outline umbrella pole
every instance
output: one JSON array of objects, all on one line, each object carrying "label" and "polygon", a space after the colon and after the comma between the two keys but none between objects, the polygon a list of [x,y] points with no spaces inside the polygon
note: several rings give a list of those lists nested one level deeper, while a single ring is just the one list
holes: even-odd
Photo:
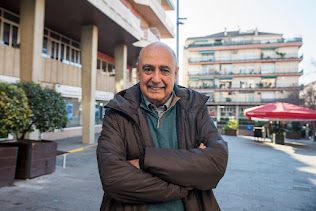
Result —
[{"label": "umbrella pole", "polygon": [[316,142],[316,138],[315,133],[316,133],[315,128],[315,122],[312,122],[312,138],[313,142]]}]

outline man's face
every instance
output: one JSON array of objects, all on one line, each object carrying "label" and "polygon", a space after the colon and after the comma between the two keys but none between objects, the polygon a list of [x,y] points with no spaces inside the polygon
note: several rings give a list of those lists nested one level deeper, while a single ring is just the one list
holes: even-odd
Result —
[{"label": "man's face", "polygon": [[138,68],[137,68],[140,85],[140,88],[144,96],[152,103],[157,106],[163,105],[169,98],[173,90],[174,85],[176,81],[176,76],[178,69],[176,66],[175,59],[169,49],[163,46],[159,45],[154,45],[145,48],[139,59]]}]

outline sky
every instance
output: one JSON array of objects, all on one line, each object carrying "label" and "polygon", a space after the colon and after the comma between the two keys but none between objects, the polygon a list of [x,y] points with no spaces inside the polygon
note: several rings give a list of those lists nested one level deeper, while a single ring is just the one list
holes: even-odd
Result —
[{"label": "sky", "polygon": [[[179,0],[179,17],[186,18],[183,25],[180,25],[179,34],[179,60],[180,72],[183,63],[182,56],[183,46],[186,39],[190,37],[205,36],[219,32],[223,32],[225,28],[229,31],[234,31],[239,29],[243,31],[257,28],[257,31],[283,34],[284,38],[303,37],[303,45],[299,51],[299,55],[303,54],[304,58],[299,66],[299,70],[304,70],[304,74],[300,78],[300,83],[308,83],[316,79],[316,0]],[[175,50],[176,48],[176,38],[172,39],[166,39],[162,40]],[[176,11],[167,12],[174,24],[176,21]],[[176,0],[174,0],[174,5],[176,8]]]}]

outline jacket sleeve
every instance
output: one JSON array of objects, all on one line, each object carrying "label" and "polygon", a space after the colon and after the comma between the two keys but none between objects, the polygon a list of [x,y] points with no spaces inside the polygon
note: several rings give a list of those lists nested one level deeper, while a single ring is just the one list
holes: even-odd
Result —
[{"label": "jacket sleeve", "polygon": [[119,119],[124,117],[119,117],[119,115],[111,113],[113,114],[106,115],[103,121],[103,126],[101,134],[98,141],[97,152],[97,157],[99,172],[104,192],[114,199],[121,202],[137,204],[161,202],[184,198],[188,193],[188,188],[187,188],[167,182],[151,174],[132,166],[126,158],[127,157],[126,152],[128,151],[124,142],[124,138],[122,134],[122,128],[120,129]]},{"label": "jacket sleeve", "polygon": [[201,142],[207,147],[204,149],[195,148],[191,149],[170,149],[146,148],[142,164],[144,170],[153,174],[166,181],[186,187],[191,187],[202,190],[207,190],[213,188],[215,188],[219,181],[223,176],[226,169],[228,157],[228,151],[227,144],[219,134],[212,120],[209,116],[205,106],[202,111],[198,113],[196,124],[197,130],[197,140],[196,146],[198,147]]}]

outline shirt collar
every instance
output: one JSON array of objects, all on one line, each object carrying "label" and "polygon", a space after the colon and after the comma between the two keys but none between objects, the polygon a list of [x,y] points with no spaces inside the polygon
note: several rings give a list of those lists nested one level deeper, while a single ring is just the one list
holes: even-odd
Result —
[{"label": "shirt collar", "polygon": [[[154,110],[161,110],[165,111],[169,109],[169,108],[175,104],[178,99],[176,96],[174,91],[173,91],[170,96],[169,98],[164,105],[157,107],[153,104],[142,94],[141,93],[142,99],[142,104],[146,106],[147,109]],[[176,101],[173,99],[177,99]]]}]

